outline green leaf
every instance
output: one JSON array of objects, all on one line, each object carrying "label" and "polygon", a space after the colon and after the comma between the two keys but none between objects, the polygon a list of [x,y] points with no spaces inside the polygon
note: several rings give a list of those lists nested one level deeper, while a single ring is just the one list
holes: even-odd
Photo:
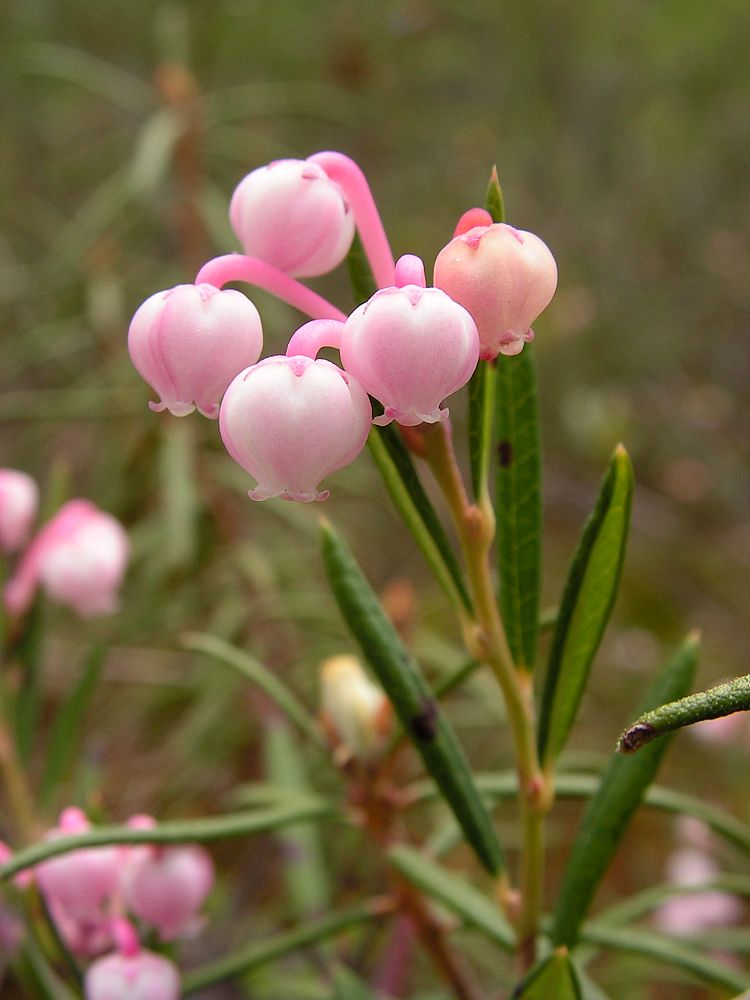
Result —
[{"label": "green leaf", "polygon": [[32,934],[26,934],[20,947],[19,961],[23,975],[34,987],[34,997],[38,1000],[78,1000],[78,995],[68,988],[50,965],[39,945]]},{"label": "green leaf", "polygon": [[493,429],[497,373],[496,365],[484,361],[480,361],[469,383],[468,418],[468,430],[469,456],[473,495],[478,500],[487,492]]},{"label": "green leaf", "polygon": [[203,843],[270,832],[305,821],[328,817],[336,812],[331,804],[321,800],[310,799],[303,804],[294,807],[282,805],[266,809],[240,812],[199,819],[164,822],[151,829],[135,829],[125,826],[100,826],[83,833],[37,843],[13,855],[10,860],[0,866],[0,880],[4,880],[51,857],[81,848],[103,846],[114,844],[182,844],[194,842]]},{"label": "green leaf", "polygon": [[627,729],[620,738],[617,748],[622,752],[633,752],[660,735],[699,722],[718,718],[740,711],[750,711],[750,675],[744,675],[703,692],[699,692],[661,706],[644,715]]},{"label": "green leaf", "polygon": [[216,983],[237,977],[290,954],[296,954],[302,949],[335,936],[353,927],[371,920],[377,915],[376,907],[371,904],[365,903],[346,910],[335,912],[264,940],[258,941],[215,962],[185,974],[182,985],[183,995],[196,992]]},{"label": "green leaf", "polygon": [[163,507],[162,536],[162,557],[165,569],[169,571],[187,568],[193,563],[197,548],[197,536],[199,505],[199,493],[196,483],[196,451],[194,437],[195,428],[193,422],[182,420],[165,420],[163,424],[163,434],[160,451],[160,463],[161,495]]},{"label": "green leaf", "polygon": [[494,223],[501,223],[505,222],[505,209],[503,193],[499,180],[496,166],[493,166],[485,197],[485,207],[491,216]]},{"label": "green leaf", "polygon": [[377,284],[374,278],[360,238],[356,232],[347,257],[347,265],[350,279],[356,302],[360,304],[368,300],[377,290]]},{"label": "green leaf", "polygon": [[303,733],[320,745],[325,745],[324,737],[316,721],[297,697],[278,676],[251,656],[217,637],[201,633],[187,633],[182,637],[181,645],[186,649],[204,654],[229,667],[244,678],[259,687]]},{"label": "green leaf", "polygon": [[168,175],[175,147],[185,130],[186,123],[184,117],[168,106],[157,111],[146,121],[136,139],[129,167],[129,182],[131,191],[135,196],[143,198],[154,195]]},{"label": "green leaf", "polygon": [[505,950],[512,950],[514,946],[514,934],[498,906],[461,876],[449,871],[427,858],[424,854],[409,846],[400,845],[388,850],[388,860],[398,871],[424,894],[439,903],[469,925],[480,931]]},{"label": "green leaf", "polygon": [[373,1000],[373,994],[365,982],[350,969],[342,965],[336,965],[333,970],[332,979],[334,988],[331,1000]]},{"label": "green leaf", "polygon": [[561,947],[539,963],[516,989],[510,1000],[562,1000],[583,1000],[578,976],[565,947]]},{"label": "green leaf", "polygon": [[[303,919],[326,911],[330,904],[330,893],[318,826],[313,821],[286,827],[277,834],[285,860],[283,875],[294,916]],[[287,793],[312,796],[307,774],[305,759],[293,733],[283,720],[275,720],[266,727],[264,752],[266,773],[270,781]]]},{"label": "green leaf", "polygon": [[556,624],[542,697],[539,724],[539,752],[543,765],[548,769],[562,750],[574,721],[591,666],[615,601],[625,552],[633,488],[632,466],[625,448],[621,444],[615,450],[594,511],[586,525],[569,573]]},{"label": "green leaf", "polygon": [[706,983],[734,992],[748,986],[748,974],[730,968],[727,964],[705,955],[693,946],[658,934],[651,930],[617,929],[591,922],[586,924],[581,935],[581,940],[587,944],[595,944],[601,947],[649,958],[676,967]]},{"label": "green leaf", "polygon": [[503,854],[493,826],[476,790],[469,766],[458,741],[424,679],[415,660],[403,645],[345,542],[325,521],[322,527],[323,556],[329,582],[342,614],[384,690],[389,697],[404,728],[456,817],[467,839],[488,871],[496,875],[504,866]]},{"label": "green leaf", "polygon": [[45,767],[39,784],[39,799],[44,810],[54,803],[55,794],[60,792],[74,760],[80,743],[84,717],[98,685],[107,649],[97,642],[91,650],[81,673],[70,693],[58,710],[53,721],[46,753]]},{"label": "green leaf", "polygon": [[471,601],[460,565],[442,524],[424,489],[401,437],[392,425],[381,428],[373,428],[368,439],[369,449],[394,503],[423,553],[438,582],[454,605],[471,612]]},{"label": "green leaf", "polygon": [[[633,815],[654,777],[668,743],[666,739],[648,747],[638,756],[615,755],[602,776],[599,788],[587,807],[565,869],[556,907],[552,939],[555,945],[575,946],[581,924],[600,881],[611,861]],[[682,695],[690,688],[696,667],[698,651],[698,637],[690,636],[653,685],[646,699],[645,709]]]},{"label": "green leaf", "polygon": [[500,584],[500,608],[510,648],[516,663],[527,668],[533,668],[537,652],[541,579],[542,533],[541,451],[535,363],[532,345],[528,344],[518,356],[497,358],[496,422],[497,484],[496,504],[498,561]]}]

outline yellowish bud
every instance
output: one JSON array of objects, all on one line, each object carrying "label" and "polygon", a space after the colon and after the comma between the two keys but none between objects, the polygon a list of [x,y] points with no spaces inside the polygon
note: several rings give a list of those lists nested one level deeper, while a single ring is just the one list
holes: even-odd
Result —
[{"label": "yellowish bud", "polygon": [[370,760],[377,756],[390,729],[391,714],[390,705],[382,690],[371,681],[357,658],[350,655],[342,655],[325,660],[321,666],[321,695],[322,709],[328,723],[340,744],[354,757],[361,760]]}]

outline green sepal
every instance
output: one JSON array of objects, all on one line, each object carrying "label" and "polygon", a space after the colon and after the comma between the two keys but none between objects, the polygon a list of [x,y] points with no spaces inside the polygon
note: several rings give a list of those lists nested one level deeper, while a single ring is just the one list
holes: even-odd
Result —
[{"label": "green sepal", "polygon": [[577,973],[570,958],[567,949],[563,946],[541,961],[529,974],[513,993],[511,1000],[562,1000],[582,1000],[581,988]]}]

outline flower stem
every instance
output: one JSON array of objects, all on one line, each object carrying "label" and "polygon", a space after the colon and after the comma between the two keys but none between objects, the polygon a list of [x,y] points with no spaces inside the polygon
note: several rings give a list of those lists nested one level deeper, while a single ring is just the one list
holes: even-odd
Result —
[{"label": "flower stem", "polygon": [[37,829],[33,800],[17,750],[16,743],[9,724],[9,714],[7,704],[6,688],[4,684],[0,686],[0,770],[5,788],[12,818],[17,834],[22,842],[31,843],[36,839]]},{"label": "flower stem", "polygon": [[485,483],[476,505],[469,501],[454,450],[449,421],[426,429],[423,436],[428,463],[444,495],[456,528],[463,556],[475,609],[475,619],[465,637],[471,654],[492,668],[504,697],[515,751],[519,781],[521,822],[523,831],[520,886],[521,898],[518,907],[508,914],[516,928],[522,965],[527,967],[534,962],[536,938],[542,902],[544,854],[543,822],[546,809],[545,782],[539,766],[534,730],[533,690],[530,672],[517,669],[510,651],[496,601],[489,559],[489,555],[495,534],[495,516]]}]

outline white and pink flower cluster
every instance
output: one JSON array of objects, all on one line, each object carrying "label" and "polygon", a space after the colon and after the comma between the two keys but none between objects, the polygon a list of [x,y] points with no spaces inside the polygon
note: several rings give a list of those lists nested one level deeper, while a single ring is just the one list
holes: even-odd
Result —
[{"label": "white and pink flower cluster", "polygon": [[27,613],[40,587],[53,601],[69,608],[84,618],[110,613],[117,608],[117,595],[128,562],[130,547],[127,534],[119,522],[87,500],[77,499],[66,502],[29,540],[38,511],[39,497],[36,482],[25,473],[10,469],[0,469],[0,552],[10,556],[21,553],[5,589],[4,600],[7,611],[15,617]]},{"label": "white and pink flower cluster", "polygon": [[[210,855],[198,845],[161,846],[142,844],[77,849],[48,859],[15,879],[21,889],[35,882],[64,945],[79,959],[95,959],[85,974],[86,1000],[109,1000],[128,997],[134,1000],[176,1000],[180,993],[179,975],[173,962],[141,946],[140,937],[147,934],[165,942],[194,934],[202,925],[199,912],[213,886],[214,872]],[[72,807],[63,811],[56,827],[47,833],[46,840],[88,832],[91,826],[83,811]],[[127,825],[135,829],[152,829],[157,825],[150,816],[132,816]],[[1,844],[0,857],[9,857],[9,851]]]},{"label": "white and pink flower cluster", "polygon": [[[282,160],[253,171],[240,182],[230,202],[230,221],[245,253],[225,255],[205,264],[193,283],[153,294],[136,312],[129,329],[129,351],[136,369],[161,397],[151,408],[183,416],[196,408],[206,416],[219,418],[220,434],[230,455],[258,481],[250,496],[257,500],[278,497],[305,502],[326,499],[328,492],[319,490],[320,479],[352,462],[364,446],[374,417],[368,395],[380,404],[374,423],[411,426],[446,419],[443,400],[468,382],[479,360],[518,353],[533,336],[530,325],[549,303],[557,285],[557,269],[550,250],[535,236],[492,221],[488,213],[475,209],[463,216],[454,236],[435,261],[434,287],[427,287],[422,260],[409,254],[395,262],[367,181],[358,166],[342,153],[322,152],[303,160]],[[295,279],[324,274],[340,264],[349,251],[356,227],[379,290],[348,316]],[[239,292],[221,289],[229,281],[247,281],[276,294],[312,318],[290,338],[286,354],[262,359],[262,327],[256,307]],[[339,350],[342,367],[316,356],[324,346]]]}]

